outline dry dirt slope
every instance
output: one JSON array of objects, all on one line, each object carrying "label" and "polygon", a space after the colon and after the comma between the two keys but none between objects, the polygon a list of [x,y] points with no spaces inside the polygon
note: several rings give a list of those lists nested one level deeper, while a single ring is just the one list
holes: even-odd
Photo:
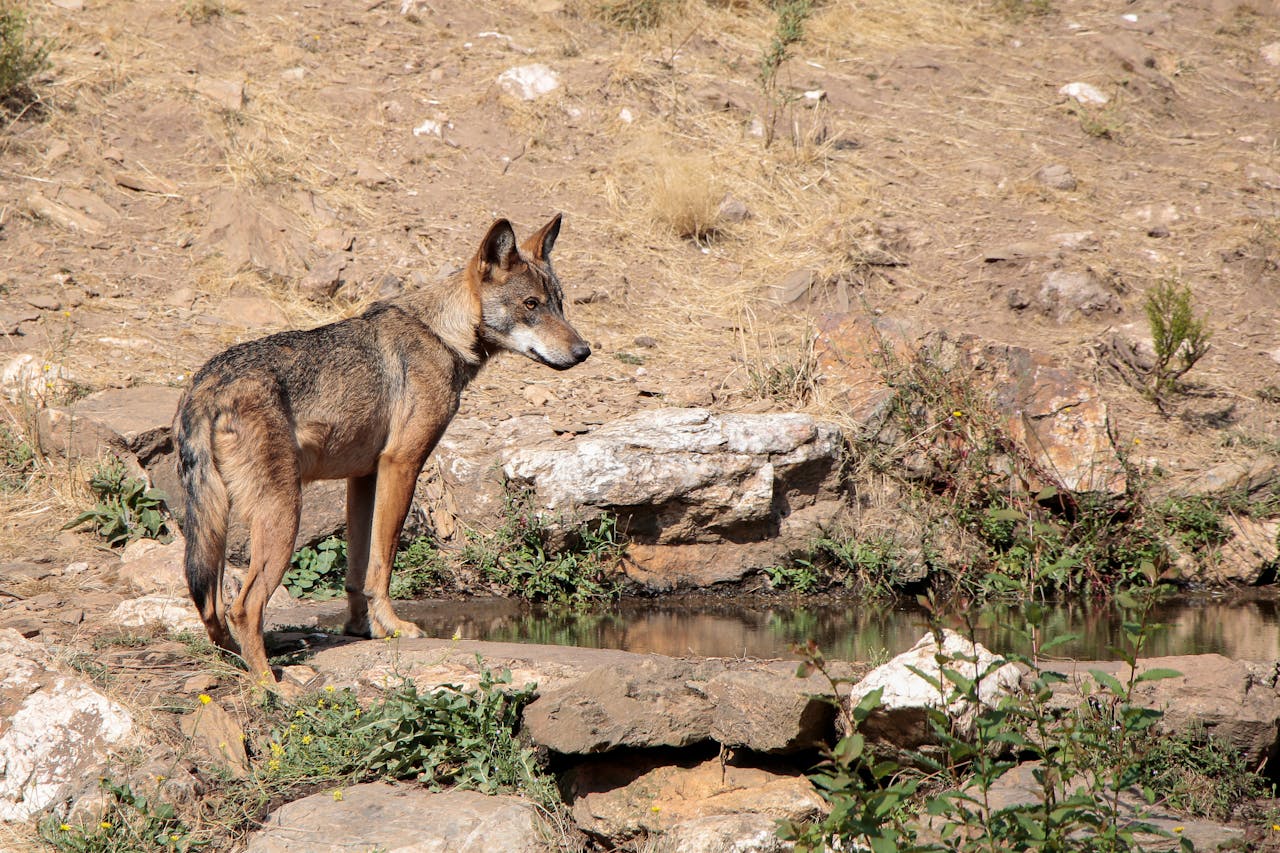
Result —
[{"label": "dry dirt slope", "polygon": [[[585,423],[665,401],[767,406],[742,393],[754,361],[797,358],[815,315],[841,303],[1049,351],[1096,375],[1108,388],[1120,435],[1184,478],[1220,459],[1271,453],[1275,446],[1280,254],[1280,11],[1270,2],[905,2],[834,0],[815,4],[770,106],[758,78],[778,17],[766,4],[665,0],[257,2],[67,2],[33,5],[33,28],[56,41],[42,115],[26,114],[6,129],[0,159],[3,347],[67,367],[89,389],[129,383],[177,383],[224,345],[282,327],[317,324],[460,262],[493,216],[509,215],[524,232],[563,210],[567,223],[557,250],[575,321],[598,348],[593,360],[563,377],[511,358],[488,371],[466,407],[488,418],[544,402]],[[1167,277],[1190,284],[1215,333],[1213,350],[1193,375],[1199,387],[1163,417],[1102,365],[1099,351],[1117,326],[1139,323],[1145,289]],[[56,551],[55,528],[80,496],[54,471],[7,513],[0,552]],[[560,87],[533,102],[511,97],[495,83],[506,68],[542,62],[559,75]],[[698,241],[681,236],[669,224],[718,205],[727,192],[747,209]],[[1083,312],[1062,307],[1041,285],[1057,270],[1093,288]],[[298,287],[304,274],[345,265],[334,298],[305,299]],[[77,230],[35,213],[44,198],[91,218]],[[776,284],[813,280],[815,298],[779,309]],[[1058,93],[1070,82],[1089,82],[1110,100],[1087,108]],[[639,12],[658,15],[653,28],[620,26]],[[1070,180],[1037,176],[1051,165],[1066,166]],[[443,130],[414,134],[429,119]]]}]

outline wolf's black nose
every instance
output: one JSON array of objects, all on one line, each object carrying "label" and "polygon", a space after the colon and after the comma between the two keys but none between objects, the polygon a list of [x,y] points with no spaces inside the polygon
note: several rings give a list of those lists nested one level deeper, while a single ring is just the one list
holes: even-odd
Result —
[{"label": "wolf's black nose", "polygon": [[584,342],[580,342],[573,345],[571,352],[576,363],[580,363],[590,356],[591,350],[588,344]]}]

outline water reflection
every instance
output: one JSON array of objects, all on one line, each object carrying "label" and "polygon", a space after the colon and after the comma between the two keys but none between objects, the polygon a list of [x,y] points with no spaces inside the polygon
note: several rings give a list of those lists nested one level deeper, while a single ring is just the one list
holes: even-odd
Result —
[{"label": "water reflection", "polygon": [[[896,654],[911,646],[927,629],[927,618],[913,602],[863,604],[825,599],[732,599],[693,596],[658,600],[626,599],[611,610],[579,613],[546,610],[504,599],[404,602],[396,608],[435,637],[459,636],[469,639],[585,646],[674,655],[776,658],[789,657],[792,644],[815,639],[829,658],[865,661],[883,653]],[[1164,626],[1150,638],[1144,656],[1216,652],[1237,659],[1280,659],[1280,611],[1275,600],[1183,597],[1159,605],[1153,618]],[[1121,618],[1113,606],[1091,602],[1069,602],[1048,606],[1044,630],[1045,639],[1075,633],[1079,639],[1053,649],[1056,656],[1084,659],[1115,658],[1109,650],[1120,640]],[[1027,642],[1014,627],[1023,623],[1018,605],[988,605],[983,611],[977,639],[994,650],[1028,653]]]}]

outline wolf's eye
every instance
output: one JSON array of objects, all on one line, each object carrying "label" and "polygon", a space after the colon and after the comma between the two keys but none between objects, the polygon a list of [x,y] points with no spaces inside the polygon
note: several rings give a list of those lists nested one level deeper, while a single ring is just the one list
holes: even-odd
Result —
[{"label": "wolf's eye", "polygon": [[530,310],[536,310],[540,304],[538,298],[530,297],[524,301],[524,306]]}]

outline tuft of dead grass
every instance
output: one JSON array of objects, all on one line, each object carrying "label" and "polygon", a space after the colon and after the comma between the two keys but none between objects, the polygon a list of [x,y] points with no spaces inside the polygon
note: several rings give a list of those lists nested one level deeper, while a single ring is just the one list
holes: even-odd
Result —
[{"label": "tuft of dead grass", "polygon": [[719,205],[724,193],[713,173],[712,163],[706,157],[681,155],[663,151],[654,156],[646,191],[649,211],[655,222],[682,238],[704,240],[715,231]]}]

